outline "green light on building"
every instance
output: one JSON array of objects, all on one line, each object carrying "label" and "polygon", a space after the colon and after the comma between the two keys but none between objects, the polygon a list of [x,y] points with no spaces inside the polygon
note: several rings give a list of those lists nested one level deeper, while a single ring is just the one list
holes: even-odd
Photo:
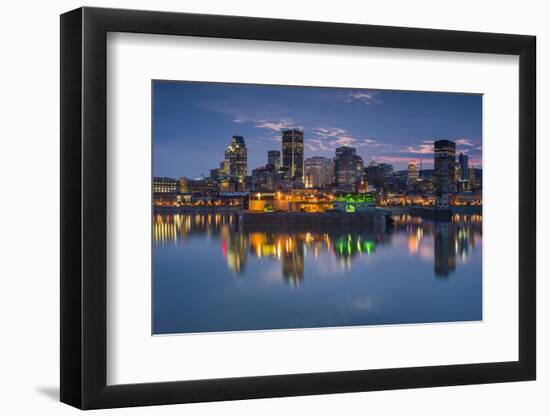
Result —
[{"label": "green light on building", "polygon": [[376,207],[376,197],[371,193],[342,193],[335,195],[334,206],[335,209],[342,212],[351,213],[363,212],[367,210],[371,207]]},{"label": "green light on building", "polygon": [[376,201],[374,194],[370,193],[344,193],[340,194],[336,194],[335,201],[340,202],[344,202],[348,204],[359,203],[369,203],[375,205]]}]

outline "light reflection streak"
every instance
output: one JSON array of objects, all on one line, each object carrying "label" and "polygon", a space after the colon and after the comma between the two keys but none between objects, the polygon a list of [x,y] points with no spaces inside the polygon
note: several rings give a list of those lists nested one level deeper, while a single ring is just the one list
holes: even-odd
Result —
[{"label": "light reflection streak", "polygon": [[[338,259],[342,270],[349,271],[356,259],[375,255],[377,247],[381,247],[390,242],[394,234],[406,234],[406,248],[410,256],[419,256],[424,259],[433,258],[435,275],[443,279],[452,274],[456,267],[457,256],[461,263],[465,263],[476,244],[481,241],[482,215],[453,215],[451,222],[432,222],[406,214],[394,216],[394,230],[387,232],[337,233],[339,232],[321,233],[312,231],[287,233],[258,231],[243,232],[231,214],[204,214],[158,214],[153,217],[153,243],[158,246],[173,245],[185,247],[185,242],[188,237],[195,235],[207,235],[211,238],[220,240],[221,255],[225,258],[229,269],[236,275],[242,275],[249,255],[258,259],[272,258],[281,263],[283,278],[293,286],[298,286],[304,277],[305,259],[309,256],[318,261],[325,254]],[[432,244],[431,250],[426,244]]]}]

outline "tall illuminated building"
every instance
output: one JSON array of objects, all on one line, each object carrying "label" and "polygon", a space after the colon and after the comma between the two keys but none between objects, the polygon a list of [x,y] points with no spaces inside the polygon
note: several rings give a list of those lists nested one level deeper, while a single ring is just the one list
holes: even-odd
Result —
[{"label": "tall illuminated building", "polygon": [[222,162],[221,160],[218,170],[219,175],[223,177],[226,177],[230,175],[230,165],[228,160],[223,160]]},{"label": "tall illuminated building", "polygon": [[468,156],[460,152],[459,157],[459,164],[461,175],[460,179],[464,180],[468,180],[469,178],[468,165]]},{"label": "tall illuminated building", "polygon": [[278,170],[281,165],[281,155],[280,151],[276,150],[269,150],[267,154],[268,160],[268,164],[272,165]]},{"label": "tall illuminated building", "polygon": [[414,160],[411,160],[408,165],[407,170],[407,181],[409,184],[413,184],[418,180],[419,176],[419,168],[418,161]]},{"label": "tall illuminated building", "polygon": [[332,159],[324,157],[317,156],[305,159],[304,164],[305,176],[304,174],[306,188],[322,188],[330,185],[333,181],[333,173],[334,171]]},{"label": "tall illuminated building", "polygon": [[475,182],[476,178],[476,172],[475,167],[470,167],[468,173],[468,178],[472,183]]},{"label": "tall illuminated building", "polygon": [[456,150],[456,143],[448,140],[440,140],[434,142],[434,172],[435,186],[436,208],[445,209],[449,208],[451,204],[452,194],[455,190]]},{"label": "tall illuminated building", "polygon": [[291,129],[282,131],[282,166],[288,169],[289,178],[302,182],[303,182],[304,168],[304,135],[303,131],[296,129]]},{"label": "tall illuminated building", "polygon": [[225,150],[225,158],[229,165],[229,176],[233,179],[240,183],[242,183],[247,175],[247,149],[243,136],[233,136],[231,143]]},{"label": "tall illuminated building", "polygon": [[356,154],[356,149],[345,145],[335,149],[334,170],[334,174],[336,182],[339,188],[352,189],[355,183],[360,179],[363,172],[364,166],[362,158]]}]

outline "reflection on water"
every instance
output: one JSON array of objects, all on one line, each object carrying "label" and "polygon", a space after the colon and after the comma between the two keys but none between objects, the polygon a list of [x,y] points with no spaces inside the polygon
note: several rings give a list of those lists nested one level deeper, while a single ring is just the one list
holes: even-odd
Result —
[{"label": "reflection on water", "polygon": [[155,215],[154,230],[154,241],[156,246],[181,244],[185,239],[194,235],[214,237],[220,240],[220,252],[226,260],[228,268],[237,275],[243,275],[249,254],[258,258],[270,257],[279,260],[281,264],[282,278],[294,284],[304,277],[304,254],[308,252],[317,260],[322,253],[341,259],[341,266],[349,270],[355,257],[373,255],[377,246],[391,243],[393,234],[407,234],[407,248],[409,253],[419,253],[423,239],[433,239],[434,274],[438,277],[448,277],[456,268],[456,260],[457,254],[464,261],[475,246],[476,240],[481,241],[481,215],[456,215],[451,222],[431,222],[407,215],[394,216],[395,226],[393,233],[381,233],[361,234],[333,231],[329,233],[314,233],[310,232],[288,233],[255,231],[245,232],[237,227],[234,216],[217,214],[199,215],[174,214],[176,215]]},{"label": "reflection on water", "polygon": [[[432,222],[408,215],[394,216],[394,226],[391,231],[369,230],[358,232],[332,229],[304,231],[280,230],[276,226],[268,230],[247,230],[237,224],[234,216],[222,214],[156,214],[153,223],[154,253],[154,332],[161,333],[337,326],[345,325],[477,320],[481,319],[481,254],[482,220],[480,215],[455,215],[451,222]],[[277,281],[285,284],[287,290],[276,285]]]}]

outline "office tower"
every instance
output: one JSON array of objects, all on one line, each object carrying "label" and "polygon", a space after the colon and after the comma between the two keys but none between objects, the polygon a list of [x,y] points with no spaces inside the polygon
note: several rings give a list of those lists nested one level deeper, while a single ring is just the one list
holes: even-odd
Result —
[{"label": "office tower", "polygon": [[413,184],[418,181],[419,175],[419,170],[418,161],[414,160],[411,160],[408,165],[407,170],[407,180],[408,184]]},{"label": "office tower", "polygon": [[456,143],[448,140],[440,140],[434,142],[434,174],[435,184],[436,206],[443,209],[449,208],[451,204],[451,198],[454,191],[455,184],[456,154]]},{"label": "office tower", "polygon": [[226,149],[225,154],[225,158],[229,163],[229,173],[230,177],[240,183],[242,183],[247,175],[247,149],[243,136],[233,136],[231,143]]},{"label": "office tower", "polygon": [[291,129],[282,131],[282,165],[287,168],[288,168],[289,178],[303,183],[304,141],[304,132],[297,129]]},{"label": "office tower", "polygon": [[272,165],[274,166],[277,171],[281,165],[281,155],[280,151],[276,150],[271,150],[267,152],[268,158],[268,164]]},{"label": "office tower", "polygon": [[459,165],[461,174],[460,179],[464,180],[468,180],[469,178],[468,165],[468,156],[460,152],[459,157]]},{"label": "office tower", "polygon": [[221,177],[228,177],[230,174],[230,165],[228,160],[224,160],[220,162],[220,165],[218,171],[218,175]]},{"label": "office tower", "polygon": [[476,172],[475,167],[470,167],[468,173],[468,178],[472,183],[476,181]]},{"label": "office tower", "polygon": [[334,171],[332,159],[318,156],[305,159],[304,164],[305,176],[304,174],[306,188],[322,188],[330,185],[333,181],[333,173]]},{"label": "office tower", "polygon": [[393,166],[390,164],[385,163],[381,163],[378,165],[381,170],[382,170],[382,175],[385,177],[391,176],[393,174],[394,170]]},{"label": "office tower", "polygon": [[217,168],[212,168],[214,169],[210,169],[210,178],[213,180],[217,181],[220,177],[219,169]]},{"label": "office tower", "polygon": [[276,179],[277,173],[273,165],[268,164],[266,167],[261,167],[253,169],[252,174],[252,186],[253,190],[258,191],[270,191],[274,190]]},{"label": "office tower", "polygon": [[365,178],[368,184],[378,188],[382,186],[383,182],[383,178],[382,171],[378,164],[374,163],[374,165],[372,160],[368,167],[364,168]]},{"label": "office tower", "polygon": [[356,149],[345,145],[344,146],[337,148],[335,152],[336,156],[334,160],[334,174],[337,185],[341,188],[352,189],[356,181],[360,180],[364,167],[362,158],[356,154]]}]

